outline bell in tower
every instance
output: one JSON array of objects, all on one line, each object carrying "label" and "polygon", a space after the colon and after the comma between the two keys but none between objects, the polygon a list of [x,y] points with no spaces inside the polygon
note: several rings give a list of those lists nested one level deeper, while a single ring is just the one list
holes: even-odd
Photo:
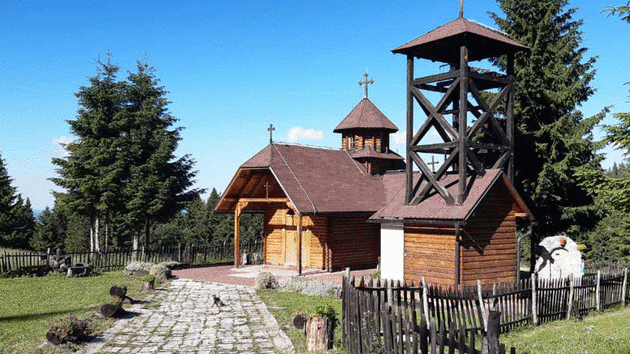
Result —
[{"label": "bell in tower", "polygon": [[[514,128],[513,109],[514,80],[513,69],[515,52],[529,49],[509,38],[505,34],[465,19],[460,9],[460,17],[413,40],[393,50],[392,53],[407,55],[407,67],[406,192],[406,204],[418,204],[433,191],[438,192],[448,205],[460,205],[465,201],[470,185],[477,176],[483,176],[486,169],[502,169],[510,182],[514,184]],[[416,78],[414,74],[415,59],[426,59],[447,64],[449,72]],[[507,59],[507,72],[502,74],[485,70],[477,70],[470,66],[471,62],[500,57],[505,55]],[[444,162],[435,173],[430,169],[421,154],[439,154],[445,156]],[[455,193],[450,192],[442,181],[445,174],[457,174],[458,189]],[[427,119],[414,131],[414,107],[416,103]],[[443,142],[437,143],[426,143],[427,133],[434,128]],[[428,92],[437,93],[441,98],[436,103],[430,102]],[[414,178],[414,165],[420,170],[420,178]],[[502,112],[497,111],[500,106],[505,107]],[[482,95],[485,90],[491,95]]]}]

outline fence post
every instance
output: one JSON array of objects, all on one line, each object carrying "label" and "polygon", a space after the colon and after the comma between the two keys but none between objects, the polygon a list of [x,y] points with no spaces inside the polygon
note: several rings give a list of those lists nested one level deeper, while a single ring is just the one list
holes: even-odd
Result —
[{"label": "fence post", "polygon": [[482,341],[482,354],[497,354],[501,352],[499,350],[500,348],[499,338],[500,334],[500,320],[501,312],[499,311],[490,310],[488,318],[488,327],[485,335]]},{"label": "fence post", "polygon": [[601,270],[598,270],[597,275],[596,294],[596,310],[599,311],[600,311],[601,307],[600,306],[600,296]]},{"label": "fence post", "polygon": [[488,314],[483,297],[482,290],[481,282],[478,278],[477,283],[478,297],[480,305],[483,321],[484,328],[484,332],[488,332]]},{"label": "fence post", "polygon": [[570,274],[569,277],[569,287],[570,285],[569,292],[568,300],[567,313],[567,320],[569,320],[572,309],[573,301],[574,287],[573,278],[573,274]]},{"label": "fence post", "polygon": [[532,288],[532,317],[533,325],[536,326],[538,325],[537,304],[537,297],[536,280],[537,276],[534,272],[531,276]]},{"label": "fence post", "polygon": [[627,278],[628,268],[624,268],[623,273],[624,274],[622,286],[622,291],[621,298],[622,306],[626,307],[626,298],[627,282]]},{"label": "fence post", "polygon": [[6,251],[3,251],[2,260],[2,272],[8,272],[8,266],[6,258]]},{"label": "fence post", "polygon": [[428,287],[426,281],[424,277],[422,277],[423,289],[423,295],[422,293],[423,301],[423,311],[425,319],[427,325],[427,329],[429,328],[430,324],[429,316],[428,299]]}]

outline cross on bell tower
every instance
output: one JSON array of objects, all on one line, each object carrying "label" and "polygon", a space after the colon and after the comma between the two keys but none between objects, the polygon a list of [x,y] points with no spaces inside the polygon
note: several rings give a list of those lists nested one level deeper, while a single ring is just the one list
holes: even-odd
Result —
[{"label": "cross on bell tower", "polygon": [[359,81],[358,85],[365,85],[365,87],[364,98],[368,98],[368,84],[373,84],[374,82],[375,81],[371,79],[369,80],[367,79],[369,75],[367,71],[367,69],[364,75],[365,79],[364,81]]},{"label": "cross on bell tower", "polygon": [[[470,186],[476,177],[485,175],[485,169],[503,169],[509,181],[514,182],[514,122],[513,115],[514,85],[514,53],[530,49],[504,35],[463,18],[463,0],[460,4],[460,17],[408,43],[393,50],[393,54],[403,54],[407,56],[407,114],[406,145],[407,149],[406,186],[406,204],[418,204],[435,190],[449,205],[464,203]],[[414,74],[414,63],[416,58],[442,62],[451,67],[449,72],[416,78]],[[507,58],[507,72],[503,74],[490,72],[478,72],[469,66],[469,62],[504,56]],[[445,160],[437,172],[432,172],[420,153],[445,154]],[[444,179],[450,166],[457,175],[457,191],[448,190]],[[414,130],[414,108],[416,102],[427,117],[418,130]],[[439,135],[443,143],[426,143],[422,141],[433,127]],[[426,91],[442,94],[441,99],[434,105],[425,94]],[[482,96],[483,90],[495,90],[491,102],[487,102]],[[421,171],[421,177],[414,182],[414,164]],[[505,107],[505,112],[497,112],[500,105]],[[447,119],[447,114],[452,114],[452,125]]]}]

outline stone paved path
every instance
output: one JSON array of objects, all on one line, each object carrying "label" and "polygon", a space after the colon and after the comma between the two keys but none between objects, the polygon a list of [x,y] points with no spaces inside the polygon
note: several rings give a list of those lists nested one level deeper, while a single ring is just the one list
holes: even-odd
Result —
[{"label": "stone paved path", "polygon": [[[104,334],[100,342],[90,344],[82,352],[86,354],[99,353],[156,353],[161,354],[208,353],[293,353],[294,349],[292,344],[256,293],[254,289],[249,287],[196,281],[185,279],[172,280],[169,290],[157,291],[151,301],[144,306],[136,305],[130,311],[139,313],[134,317],[120,320]],[[220,308],[212,305],[212,294],[219,296],[226,305]],[[160,303],[159,307],[152,304]]]}]

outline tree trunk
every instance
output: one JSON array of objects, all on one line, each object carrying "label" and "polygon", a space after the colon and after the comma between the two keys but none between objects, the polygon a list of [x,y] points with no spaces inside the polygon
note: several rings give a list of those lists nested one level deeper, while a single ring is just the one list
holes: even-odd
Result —
[{"label": "tree trunk", "polygon": [[136,229],[133,234],[133,241],[132,239],[133,245],[132,260],[135,261],[137,261],[139,242],[139,231]]},{"label": "tree trunk", "polygon": [[332,348],[333,335],[332,330],[332,325],[327,317],[310,317],[306,323],[306,337],[307,351],[314,352],[324,351]]}]

